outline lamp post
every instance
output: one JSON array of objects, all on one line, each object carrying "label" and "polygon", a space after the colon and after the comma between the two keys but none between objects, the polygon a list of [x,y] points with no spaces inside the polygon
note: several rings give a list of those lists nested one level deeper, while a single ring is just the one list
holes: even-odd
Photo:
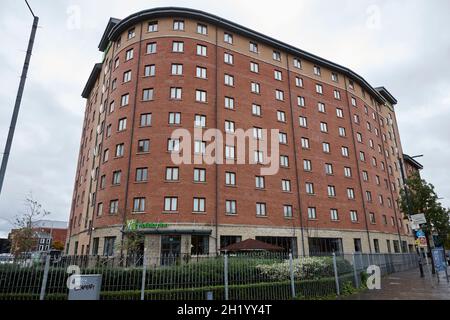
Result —
[{"label": "lamp post", "polygon": [[23,66],[18,90],[13,111],[13,113],[5,146],[0,169],[0,195],[1,193],[4,179],[5,175],[10,152],[14,134],[19,112],[24,89],[26,80],[33,47],[34,41],[39,19],[33,12],[27,1],[28,0],[24,0],[29,9],[33,17],[33,22],[27,50],[25,60]]}]

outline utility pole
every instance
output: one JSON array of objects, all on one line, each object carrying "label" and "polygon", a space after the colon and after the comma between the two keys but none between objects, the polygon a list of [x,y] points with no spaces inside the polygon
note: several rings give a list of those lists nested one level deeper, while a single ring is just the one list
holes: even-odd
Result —
[{"label": "utility pole", "polygon": [[2,189],[8,161],[12,143],[18,116],[26,80],[33,47],[34,41],[39,19],[33,12],[27,1],[25,1],[30,11],[33,16],[33,23],[26,53],[25,61],[24,62],[18,90],[15,103],[12,117],[2,159],[0,170],[0,195],[2,190]]}]

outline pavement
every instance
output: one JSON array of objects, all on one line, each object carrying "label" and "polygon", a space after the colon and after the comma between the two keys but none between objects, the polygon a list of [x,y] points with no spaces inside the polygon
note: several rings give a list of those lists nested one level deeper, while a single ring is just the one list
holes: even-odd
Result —
[{"label": "pavement", "polygon": [[[440,272],[439,283],[436,274],[431,278],[426,266],[425,265],[424,270],[425,277],[421,279],[419,268],[392,274],[382,277],[380,290],[368,290],[341,298],[343,300],[450,300],[450,283],[447,282],[444,272]],[[450,268],[449,270],[449,279],[450,277]]]}]

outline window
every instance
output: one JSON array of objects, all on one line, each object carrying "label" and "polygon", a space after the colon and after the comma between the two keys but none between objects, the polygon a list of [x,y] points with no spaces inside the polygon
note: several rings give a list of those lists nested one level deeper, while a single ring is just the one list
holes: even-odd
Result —
[{"label": "window", "polygon": [[109,157],[109,149],[105,149],[103,153],[103,162],[107,162]]},{"label": "window", "polygon": [[293,63],[295,68],[301,69],[302,65],[301,67],[301,60],[297,58],[294,58]]},{"label": "window", "polygon": [[108,112],[111,113],[113,112],[115,108],[115,104],[114,101],[112,101],[109,106],[109,108]]},{"label": "window", "polygon": [[298,87],[303,87],[303,79],[299,77],[295,77],[295,85]]},{"label": "window", "polygon": [[157,46],[156,42],[151,42],[153,43],[149,43],[147,44],[146,53],[148,54],[152,54],[156,53]]},{"label": "window", "polygon": [[370,191],[366,191],[366,199],[368,202],[372,202],[372,195]]},{"label": "window", "polygon": [[250,42],[249,45],[249,49],[251,52],[258,53],[258,45],[254,42]]},{"label": "window", "polygon": [[336,221],[339,220],[338,215],[338,210],[336,209],[331,209],[330,212],[330,216],[332,221]]},{"label": "window", "polygon": [[344,117],[343,112],[343,110],[339,108],[336,109],[336,114],[338,118],[342,118]]},{"label": "window", "polygon": [[129,104],[129,95],[128,93],[121,96],[121,106],[125,106]]},{"label": "window", "polygon": [[200,168],[194,168],[194,182],[206,182],[206,169]]},{"label": "window", "polygon": [[251,82],[251,91],[252,93],[256,93],[259,94],[260,92],[260,84],[255,82]]},{"label": "window", "polygon": [[273,51],[273,60],[277,61],[281,61],[281,53],[278,51]]},{"label": "window", "polygon": [[356,222],[358,221],[358,217],[357,212],[358,211],[352,210],[350,212],[350,218],[352,222]]},{"label": "window", "polygon": [[202,56],[207,56],[207,47],[203,45],[197,45],[197,55]]},{"label": "window", "polygon": [[227,159],[234,159],[235,157],[235,147],[233,146],[228,146],[228,144],[225,148],[225,155]]},{"label": "window", "polygon": [[263,151],[256,150],[255,152],[254,150],[254,159],[255,163],[259,163],[260,164],[264,162],[264,156]]},{"label": "window", "polygon": [[361,123],[360,122],[359,115],[356,115],[355,113],[354,118],[354,122],[357,124]]},{"label": "window", "polygon": [[320,122],[320,128],[321,132],[327,133],[328,132],[328,128],[327,123],[323,122]]},{"label": "window", "polygon": [[197,66],[196,69],[196,77],[204,79],[208,78],[207,77],[207,70],[206,68]]},{"label": "window", "polygon": [[289,160],[288,156],[282,155],[280,155],[280,165],[283,167],[289,167]]},{"label": "window", "polygon": [[234,200],[226,200],[225,206],[225,210],[226,214],[236,214],[236,201]]},{"label": "window", "polygon": [[321,70],[319,66],[314,66],[313,70],[315,75],[316,75],[320,76],[321,74]]},{"label": "window", "polygon": [[[125,60],[127,61],[132,59],[134,54],[134,50],[132,49],[130,49],[126,51],[126,55]],[[118,61],[120,60],[116,60],[116,68],[118,65]]]},{"label": "window", "polygon": [[153,100],[154,93],[154,89],[152,88],[148,88],[150,89],[144,89],[143,92],[143,98],[142,96],[143,101],[148,101]]},{"label": "window", "polygon": [[316,208],[312,207],[309,207],[308,210],[308,219],[313,219],[311,220],[317,219]]},{"label": "window", "polygon": [[307,149],[309,149],[309,139],[307,138],[302,137],[301,140],[301,144],[302,148]]},{"label": "window", "polygon": [[146,65],[144,69],[144,76],[147,77],[151,76],[155,76],[155,65]]},{"label": "window", "polygon": [[336,193],[335,186],[328,185],[330,186],[327,187],[327,191],[328,197],[336,197]]},{"label": "window", "polygon": [[302,116],[300,116],[299,119],[299,125],[302,127],[306,128],[307,126],[307,118]]},{"label": "window", "polygon": [[121,172],[119,169],[118,171],[114,171],[113,174],[112,184],[115,185],[120,185],[121,176]]},{"label": "window", "polygon": [[233,110],[235,106],[234,99],[235,98],[229,97],[225,97],[225,107],[226,109],[230,109]]},{"label": "window", "polygon": [[338,82],[338,77],[337,73],[333,72],[332,71],[331,76],[332,81],[337,82]]},{"label": "window", "polygon": [[361,161],[365,161],[365,153],[362,151],[360,151],[359,156],[360,154],[360,159]]},{"label": "window", "polygon": [[304,171],[312,171],[312,164],[310,160],[305,159],[304,161],[303,159],[303,167]]},{"label": "window", "polygon": [[131,29],[129,29],[128,32],[128,39],[130,39],[134,37],[135,37],[135,29],[133,28]]},{"label": "window", "polygon": [[231,66],[234,62],[233,55],[229,53],[224,53],[224,62],[228,64],[231,64]]},{"label": "window", "polygon": [[182,88],[175,87],[171,87],[173,88],[170,88],[170,98],[176,100],[180,100],[182,97]]},{"label": "window", "polygon": [[311,195],[314,194],[314,187],[313,183],[306,183],[305,185],[306,189],[306,193]]},{"label": "window", "polygon": [[318,111],[322,113],[325,113],[326,112],[326,108],[324,103],[320,102],[318,102]]},{"label": "window", "polygon": [[305,105],[305,98],[301,96],[298,96],[297,99],[297,105],[300,107],[304,107]]},{"label": "window", "polygon": [[[104,244],[103,255],[106,256],[112,256],[114,255],[114,251],[115,241],[116,237],[105,237],[104,240]],[[77,242],[76,242],[77,244],[79,243]]]},{"label": "window", "polygon": [[259,73],[259,64],[254,62],[250,62],[250,68],[251,72],[258,73]]},{"label": "window", "polygon": [[195,115],[194,125],[195,127],[199,127],[203,128],[206,127],[206,116],[196,114],[198,115]]},{"label": "window", "polygon": [[291,182],[290,180],[282,179],[282,191],[287,192],[291,192]]},{"label": "window", "polygon": [[199,154],[205,154],[206,150],[206,142],[204,141],[199,140],[195,140],[194,143],[194,153]]},{"label": "window", "polygon": [[353,188],[347,188],[347,193],[348,199],[352,200],[355,199],[355,195],[354,190]]},{"label": "window", "polygon": [[340,91],[336,90],[334,90],[334,98],[338,100],[342,100],[341,99]]},{"label": "window", "polygon": [[173,26],[173,30],[180,31],[184,31],[184,21],[182,20],[174,20]]},{"label": "window", "polygon": [[180,149],[180,143],[179,139],[168,139],[167,151],[168,150],[170,152],[178,152]]},{"label": "window", "polygon": [[177,52],[179,53],[184,52],[184,42],[178,41],[173,41],[172,46],[172,52]]},{"label": "window", "polygon": [[226,120],[225,123],[225,132],[228,133],[234,133],[235,131],[235,123],[232,121]]},{"label": "window", "polygon": [[97,216],[102,216],[103,214],[103,203],[99,202],[101,203],[98,203],[97,208]]},{"label": "window", "polygon": [[166,169],[165,180],[168,181],[178,181],[179,179],[179,168],[177,167],[167,167]]},{"label": "window", "polygon": [[281,122],[286,122],[286,116],[284,111],[279,111],[278,109],[277,114],[277,120]]},{"label": "window", "polygon": [[252,104],[252,115],[259,116],[261,116],[261,106],[256,104]]},{"label": "window", "polygon": [[138,141],[138,152],[140,153],[149,152],[150,142],[151,141],[147,139],[143,139]]},{"label": "window", "polygon": [[360,143],[362,143],[363,138],[362,140],[362,134],[358,132],[357,133],[356,137],[357,135],[357,141]]},{"label": "window", "polygon": [[282,80],[282,72],[277,70],[274,70],[274,76],[275,80],[283,81]]},{"label": "window", "polygon": [[225,32],[224,35],[224,42],[229,44],[233,44],[233,35],[230,34]]},{"label": "window", "polygon": [[122,119],[119,119],[118,124],[118,129],[119,133],[120,131],[124,131],[126,128],[126,120],[128,119],[124,118],[120,118]]},{"label": "window", "polygon": [[280,90],[275,90],[275,96],[276,100],[278,100],[283,101],[284,99],[284,92]]},{"label": "window", "polygon": [[112,214],[117,214],[118,212],[118,207],[119,201],[117,200],[111,200],[110,203],[110,208],[109,213]]},{"label": "window", "polygon": [[157,32],[158,30],[158,22],[156,21],[152,21],[148,23],[148,32]]},{"label": "window", "polygon": [[204,198],[194,198],[193,201],[193,212],[197,212],[195,213],[201,212],[205,212],[205,205],[206,199]]},{"label": "window", "polygon": [[202,102],[206,103],[207,101],[207,92],[202,90],[196,90],[196,101],[198,102]]},{"label": "window", "polygon": [[280,132],[279,135],[279,143],[283,144],[287,144],[287,134],[285,133]]},{"label": "window", "polygon": [[133,213],[141,213],[145,211],[145,198],[143,197],[136,197],[138,198],[134,198],[133,205]]},{"label": "window", "polygon": [[207,35],[208,31],[207,33],[207,25],[198,23],[197,26],[197,33],[204,35]]},{"label": "window", "polygon": [[338,128],[339,136],[344,137],[346,136],[346,131],[344,127],[340,127]]},{"label": "window", "polygon": [[370,223],[374,224],[376,223],[375,214],[372,212],[370,212],[369,215]]},{"label": "window", "polygon": [[116,69],[118,67],[120,63],[120,59],[118,58],[116,58],[115,61],[114,68]]},{"label": "window", "polygon": [[169,124],[180,124],[181,122],[181,113],[179,112],[169,112]]},{"label": "window", "polygon": [[328,153],[330,153],[330,144],[326,142],[324,142],[322,143],[323,147],[323,152]]},{"label": "window", "polygon": [[144,182],[148,180],[148,168],[137,168],[136,171],[136,182]]},{"label": "window", "polygon": [[102,175],[100,179],[100,189],[104,189],[105,188],[106,180],[106,175]]},{"label": "window", "polygon": [[228,86],[234,86],[234,76],[227,74],[225,74],[224,77],[224,84]]},{"label": "window", "polygon": [[293,214],[292,206],[290,205],[283,205],[283,209],[284,217],[287,218],[292,218]]},{"label": "window", "polygon": [[353,90],[354,88],[354,84],[352,80],[349,80],[349,88]]},{"label": "window", "polygon": [[236,174],[233,172],[226,172],[225,175],[225,184],[229,186],[235,186],[236,184]]},{"label": "window", "polygon": [[182,75],[183,73],[183,65],[181,64],[172,64],[171,69],[171,75]]},{"label": "window", "polygon": [[116,147],[116,151],[115,156],[118,157],[123,157],[124,153],[124,145],[123,143],[121,144],[117,144]]},{"label": "window", "polygon": [[387,220],[387,216],[386,215],[382,215],[383,224],[386,225],[388,224]]},{"label": "window", "polygon": [[325,163],[325,173],[328,175],[332,175],[333,173],[333,168],[332,164],[328,163]]},{"label": "window", "polygon": [[177,197],[165,197],[164,200],[164,211],[168,212],[172,212],[177,211],[178,199]]},{"label": "window", "polygon": [[346,177],[350,177],[352,176],[352,172],[350,167],[344,167],[344,176]]},{"label": "window", "polygon": [[320,94],[323,94],[323,86],[320,84],[316,84],[316,92]]},{"label": "window", "polygon": [[140,126],[143,127],[151,126],[152,115],[151,113],[147,113],[145,114],[141,114],[140,119]]},{"label": "window", "polygon": [[357,104],[356,99],[353,97],[352,96],[351,101],[352,106],[355,106],[356,108]]},{"label": "window", "polygon": [[256,203],[256,215],[259,216],[265,216],[267,215],[266,208],[266,204],[264,203]]},{"label": "window", "polygon": [[349,151],[348,147],[343,146],[342,148],[341,146],[341,150],[342,156],[347,157],[349,157]]},{"label": "window", "polygon": [[256,176],[255,179],[255,187],[258,189],[264,189],[265,187],[265,180],[264,176]]},{"label": "window", "polygon": [[117,78],[113,79],[111,84],[112,90],[115,90],[117,87],[117,79],[115,79]]}]

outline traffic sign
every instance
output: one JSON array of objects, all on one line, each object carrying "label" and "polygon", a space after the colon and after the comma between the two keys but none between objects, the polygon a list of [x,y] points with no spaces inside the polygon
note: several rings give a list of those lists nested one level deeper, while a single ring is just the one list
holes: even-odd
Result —
[{"label": "traffic sign", "polygon": [[421,230],[417,230],[419,231],[416,231],[416,237],[418,238],[425,237],[425,233]]}]

